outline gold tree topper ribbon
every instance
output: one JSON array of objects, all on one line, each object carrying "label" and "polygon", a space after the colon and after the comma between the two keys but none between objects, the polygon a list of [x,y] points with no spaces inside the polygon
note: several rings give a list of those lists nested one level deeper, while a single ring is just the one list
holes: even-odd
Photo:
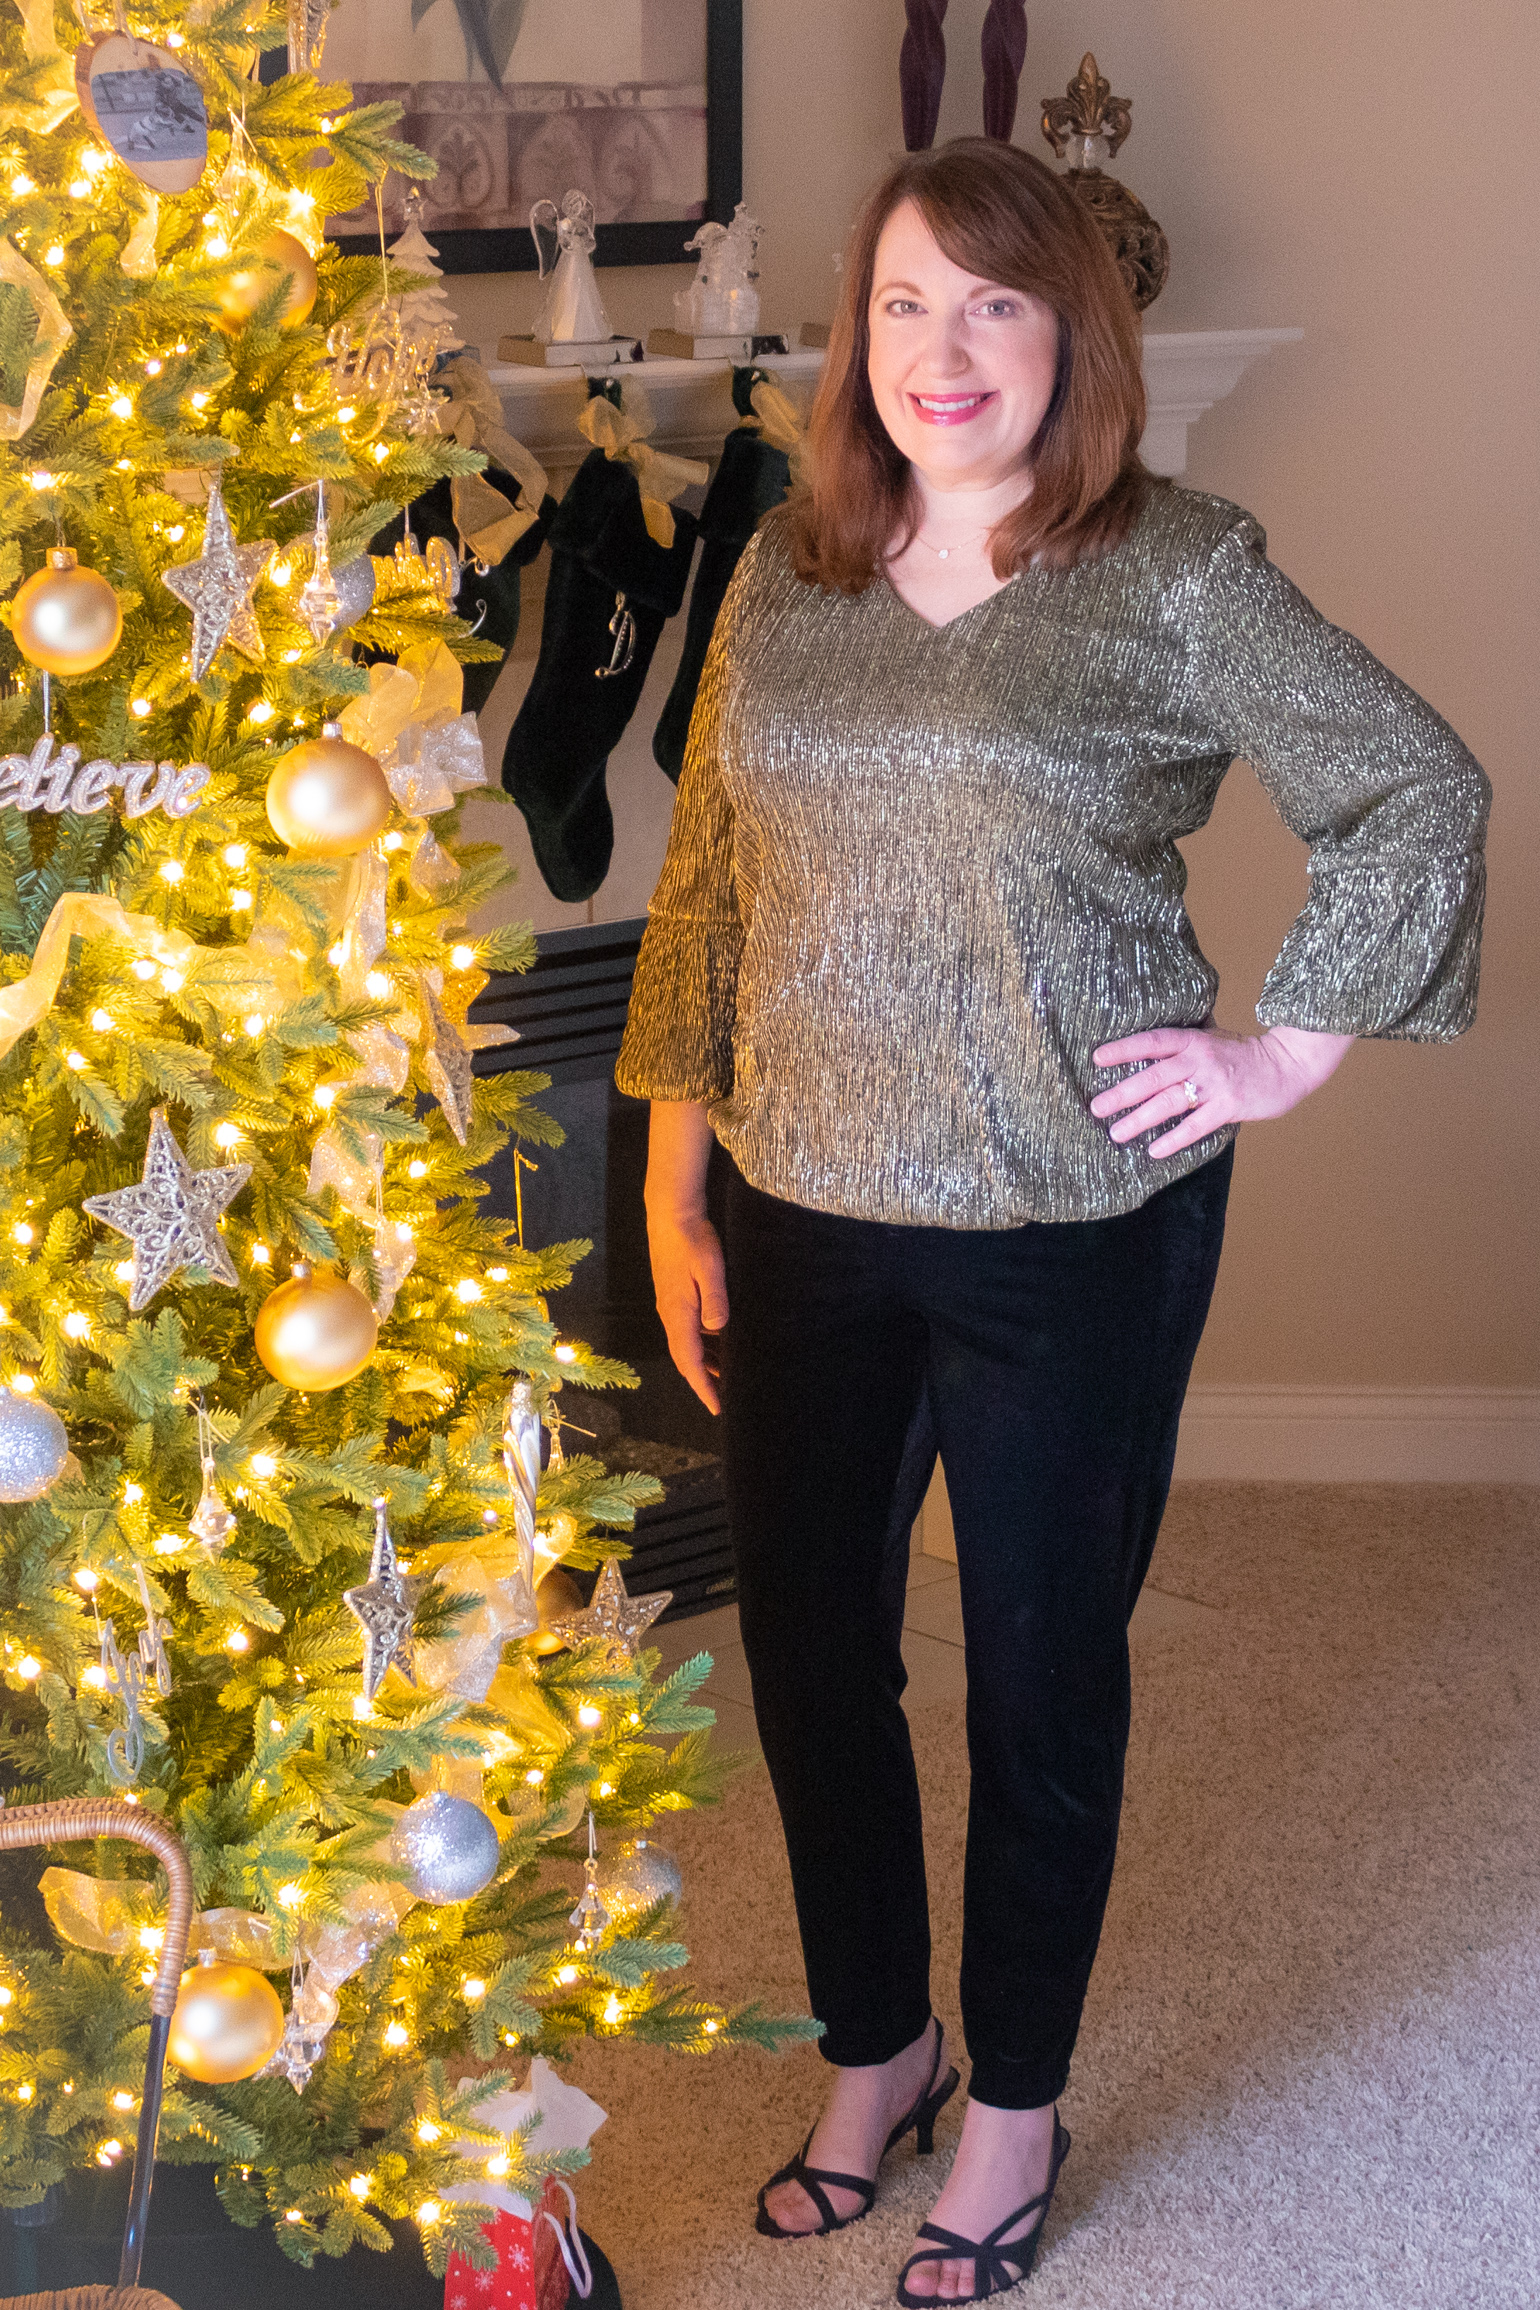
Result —
[{"label": "gold tree topper ribbon", "polygon": [[601,395],[589,400],[577,421],[580,432],[610,459],[629,464],[639,484],[644,520],[650,537],[665,550],[674,544],[675,524],[669,501],[691,485],[709,480],[708,464],[653,449],[647,439],[656,423],[643,388],[629,383],[624,387],[626,406],[620,409]]}]

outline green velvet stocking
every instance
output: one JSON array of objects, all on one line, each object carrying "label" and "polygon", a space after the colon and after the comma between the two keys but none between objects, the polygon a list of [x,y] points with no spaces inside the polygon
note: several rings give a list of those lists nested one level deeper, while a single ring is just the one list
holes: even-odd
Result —
[{"label": "green velvet stocking", "polygon": [[[537,556],[557,509],[554,498],[546,496],[537,519],[521,535],[501,561],[481,574],[470,558],[463,564],[461,590],[455,606],[458,614],[477,626],[478,638],[497,644],[505,658],[517,635],[520,618],[520,574]],[[444,477],[410,505],[412,531],[421,546],[432,536],[444,537],[458,552],[459,538],[451,503],[452,480]],[[464,668],[464,708],[477,714],[486,703],[502,669],[502,660],[467,664]],[[404,517],[398,516],[371,540],[371,553],[390,555],[403,536]],[[490,465],[484,477],[514,503],[520,490],[517,479]]]},{"label": "green velvet stocking", "polygon": [[539,656],[530,688],[509,735],[502,766],[503,783],[524,813],[539,869],[553,895],[570,904],[592,896],[608,870],[613,842],[613,822],[604,780],[609,756],[635,710],[663,624],[681,608],[697,534],[695,519],[675,506],[673,546],[659,547],[646,530],[637,481],[629,466],[594,449],[580,467],[550,526],[551,560]]},{"label": "green velvet stocking", "polygon": [[692,589],[682,658],[652,739],[654,759],[675,784],[680,777],[690,721],[712,631],[739,557],[763,514],[784,498],[789,482],[789,456],[764,442],[756,429],[740,428],[727,435],[721,460],[698,519],[703,546]]}]

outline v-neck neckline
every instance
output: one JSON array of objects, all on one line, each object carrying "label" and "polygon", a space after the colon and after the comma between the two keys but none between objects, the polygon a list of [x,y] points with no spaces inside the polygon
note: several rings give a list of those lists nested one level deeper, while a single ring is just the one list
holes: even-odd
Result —
[{"label": "v-neck neckline", "polygon": [[1002,585],[979,601],[956,613],[949,619],[939,624],[927,618],[905,599],[884,571],[881,579],[891,598],[907,616],[929,633],[939,636],[947,635],[968,619],[1002,599],[1030,572],[1028,568],[1016,572]]}]

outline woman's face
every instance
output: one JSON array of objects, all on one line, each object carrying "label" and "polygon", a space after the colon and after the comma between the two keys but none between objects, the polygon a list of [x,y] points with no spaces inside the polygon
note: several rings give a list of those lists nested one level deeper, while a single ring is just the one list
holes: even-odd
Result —
[{"label": "woman's face", "polygon": [[935,487],[980,488],[997,485],[1025,467],[1027,451],[1053,398],[1059,329],[1053,310],[1035,295],[978,279],[943,254],[915,204],[904,202],[889,216],[878,241],[869,309],[869,378],[878,414],[897,448]]}]

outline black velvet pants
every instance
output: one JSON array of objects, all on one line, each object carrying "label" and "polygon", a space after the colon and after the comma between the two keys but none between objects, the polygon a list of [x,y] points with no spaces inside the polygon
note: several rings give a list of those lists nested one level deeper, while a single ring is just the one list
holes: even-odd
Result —
[{"label": "black velvet pants", "polygon": [[824,2056],[840,2066],[883,2063],[920,2035],[930,2014],[930,1941],[919,1798],[902,1696],[901,1634],[910,1528],[939,1449],[953,1510],[965,1637],[971,1791],[963,1897],[962,2011],[976,2100],[1025,2109],[1054,2101],[1065,2084],[1114,1867],[1130,1709],[1127,1625],[1154,1548],[1170,1482],[1181,1405],[1218,1268],[1234,1145],[1126,1215],[989,1232],[892,1225],[826,1215],[763,1195],[730,1170],[724,1224],[731,1320],[722,1340],[724,1451],[755,1712],[787,1839],[812,2012],[825,2023]]}]

